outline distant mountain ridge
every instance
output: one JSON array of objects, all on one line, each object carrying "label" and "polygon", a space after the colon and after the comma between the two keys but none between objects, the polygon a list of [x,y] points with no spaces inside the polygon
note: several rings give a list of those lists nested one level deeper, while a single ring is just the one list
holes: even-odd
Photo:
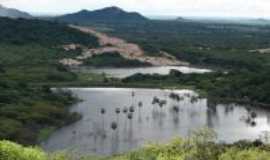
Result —
[{"label": "distant mountain ridge", "polygon": [[101,9],[92,11],[86,10],[82,10],[78,12],[70,14],[63,15],[55,18],[58,21],[70,23],[80,23],[99,22],[132,22],[147,21],[148,19],[140,14],[136,12],[127,12],[117,7],[108,7]]},{"label": "distant mountain ridge", "polygon": [[5,7],[0,4],[0,17],[16,18],[28,18],[26,19],[32,18],[32,16],[26,12],[25,12],[15,9]]},{"label": "distant mountain ridge", "polygon": [[232,18],[222,17],[183,17],[179,17],[175,19],[176,21],[183,22],[207,23],[222,24],[234,24],[251,25],[270,25],[270,19],[260,18],[239,18],[235,17],[237,18],[230,17]]}]

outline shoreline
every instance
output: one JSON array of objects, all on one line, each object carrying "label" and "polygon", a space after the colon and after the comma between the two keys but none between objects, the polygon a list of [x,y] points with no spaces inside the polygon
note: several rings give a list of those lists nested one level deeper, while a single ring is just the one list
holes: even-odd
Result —
[{"label": "shoreline", "polygon": [[[256,106],[267,109],[270,109],[270,104],[265,103],[248,101],[243,99],[231,98],[224,98],[209,96],[207,92],[208,91],[197,89],[193,86],[187,86],[181,85],[177,86],[171,85],[173,86],[165,86],[161,84],[160,85],[152,84],[154,85],[144,84],[135,84],[111,83],[92,83],[91,85],[87,84],[82,84],[78,85],[73,83],[72,85],[68,84],[60,84],[52,85],[52,88],[73,88],[77,89],[84,88],[97,88],[101,89],[103,88],[122,89],[148,89],[167,90],[191,90],[197,92],[201,97],[205,98],[222,103],[226,104],[227,103],[234,103],[238,104]],[[163,87],[159,86],[162,85]],[[42,85],[44,84],[39,84]]]}]

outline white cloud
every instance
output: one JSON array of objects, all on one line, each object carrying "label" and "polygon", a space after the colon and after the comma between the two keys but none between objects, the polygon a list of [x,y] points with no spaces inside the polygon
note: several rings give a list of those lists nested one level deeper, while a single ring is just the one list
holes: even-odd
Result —
[{"label": "white cloud", "polygon": [[91,10],[113,5],[121,7],[127,10],[136,11],[141,12],[145,14],[152,14],[180,15],[178,16],[185,15],[210,16],[235,16],[258,17],[270,17],[270,0],[0,0],[0,3],[9,7],[17,8],[23,10],[30,12],[39,13],[60,13],[73,12],[82,9],[89,9]]}]

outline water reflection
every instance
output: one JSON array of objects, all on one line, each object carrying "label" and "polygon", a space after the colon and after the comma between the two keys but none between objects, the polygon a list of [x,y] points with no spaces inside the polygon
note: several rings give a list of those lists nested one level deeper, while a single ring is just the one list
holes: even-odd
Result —
[{"label": "water reflection", "polygon": [[213,102],[209,101],[207,101],[207,112],[206,110],[207,118],[207,127],[209,128],[213,128],[218,125],[219,121],[219,119],[217,111],[217,104]]},{"label": "water reflection", "polygon": [[[270,113],[266,110],[232,104],[222,105],[205,99],[199,98],[195,92],[187,90],[181,90],[177,91],[165,90],[135,89],[112,89],[95,88],[91,89],[71,89],[84,101],[74,106],[72,110],[80,113],[84,116],[82,120],[57,131],[51,136],[49,140],[43,143],[43,147],[49,151],[62,150],[75,150],[81,154],[87,154],[92,153],[106,155],[124,152],[138,147],[149,141],[166,141],[176,136],[187,136],[190,131],[207,126],[216,131],[218,136],[218,141],[233,142],[242,139],[256,139],[264,131],[270,131],[269,123]],[[118,127],[111,127],[112,122],[116,123]]]},{"label": "water reflection", "polygon": [[112,135],[111,146],[111,154],[118,153],[120,141],[119,138],[119,129],[115,130],[117,131],[113,131]]}]

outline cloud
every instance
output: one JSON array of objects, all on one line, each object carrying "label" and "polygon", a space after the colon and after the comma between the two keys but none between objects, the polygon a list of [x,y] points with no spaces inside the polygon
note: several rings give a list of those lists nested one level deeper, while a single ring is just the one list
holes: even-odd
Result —
[{"label": "cloud", "polygon": [[133,11],[137,11],[141,12],[145,14],[154,14],[179,15],[216,16],[235,16],[258,17],[270,17],[270,0],[0,0],[0,3],[9,7],[17,8],[23,10],[30,12],[39,13],[64,13],[77,11],[81,9],[89,9],[91,10],[113,5],[121,7],[127,10]]}]

